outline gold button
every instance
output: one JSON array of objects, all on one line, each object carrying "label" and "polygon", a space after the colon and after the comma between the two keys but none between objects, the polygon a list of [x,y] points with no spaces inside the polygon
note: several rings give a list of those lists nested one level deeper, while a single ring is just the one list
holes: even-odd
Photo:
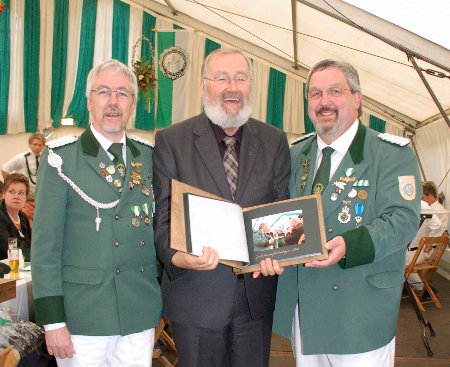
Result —
[{"label": "gold button", "polygon": [[339,286],[336,284],[333,284],[332,288],[335,292],[336,291],[339,289]]},{"label": "gold button", "polygon": [[142,247],[143,246],[145,245],[145,241],[143,240],[142,239],[140,243]]},{"label": "gold button", "polygon": [[145,268],[143,267],[141,267],[140,270],[141,273],[145,271]]},{"label": "gold button", "polygon": [[115,242],[114,240],[114,245],[115,247],[119,247],[120,243],[120,241],[116,240]]},{"label": "gold button", "polygon": [[115,272],[117,274],[121,273],[120,272],[120,268],[118,267],[116,267]]},{"label": "gold button", "polygon": [[119,218],[119,215],[114,215],[114,219],[117,220],[119,220],[120,216]]},{"label": "gold button", "polygon": [[334,228],[330,227],[327,229],[328,233],[332,233],[333,231],[333,229]]}]

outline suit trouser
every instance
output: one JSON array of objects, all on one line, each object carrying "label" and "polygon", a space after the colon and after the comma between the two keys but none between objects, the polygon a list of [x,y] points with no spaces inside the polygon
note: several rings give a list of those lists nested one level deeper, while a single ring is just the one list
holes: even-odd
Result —
[{"label": "suit trouser", "polygon": [[297,305],[293,322],[292,339],[292,344],[296,361],[296,367],[382,367],[394,367],[395,349],[395,337],[386,345],[375,350],[363,353],[353,354],[329,354],[303,355],[301,351],[301,338],[299,326],[298,305]]},{"label": "suit trouser", "polygon": [[150,329],[142,332],[123,336],[94,336],[72,335],[72,342],[74,347],[75,353],[72,358],[57,359],[58,367],[152,367],[152,354],[154,342],[155,329]]},{"label": "suit trouser", "polygon": [[171,323],[177,349],[177,353],[180,367],[197,367],[201,366],[216,367],[267,367],[269,362],[271,332],[272,326],[272,319],[252,320],[245,291],[244,279],[239,279],[236,285],[233,316],[229,323],[224,328],[201,328],[181,323]]}]

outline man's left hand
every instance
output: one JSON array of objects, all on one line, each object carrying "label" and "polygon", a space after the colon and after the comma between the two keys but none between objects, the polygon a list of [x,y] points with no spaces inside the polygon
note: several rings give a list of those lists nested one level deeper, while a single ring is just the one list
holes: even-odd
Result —
[{"label": "man's left hand", "polygon": [[257,272],[253,272],[253,273],[252,277],[255,279],[259,277],[261,273],[265,276],[281,275],[284,271],[284,267],[283,267],[275,260],[273,260],[269,258],[264,258],[260,263],[261,270]]},{"label": "man's left hand", "polygon": [[321,268],[336,264],[345,256],[346,252],[346,245],[344,240],[342,236],[337,236],[327,242],[325,246],[328,251],[328,259],[324,260],[319,260],[305,263],[305,267],[310,267]]}]

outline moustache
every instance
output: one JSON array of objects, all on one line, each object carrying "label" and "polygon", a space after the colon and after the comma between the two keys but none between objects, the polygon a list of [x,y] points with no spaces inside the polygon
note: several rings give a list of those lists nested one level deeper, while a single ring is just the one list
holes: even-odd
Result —
[{"label": "moustache", "polygon": [[329,112],[338,113],[337,109],[329,107],[320,107],[316,112],[316,114],[321,114],[323,112]]},{"label": "moustache", "polygon": [[104,110],[103,115],[109,115],[107,114],[115,113],[121,115],[122,113],[121,109],[117,107],[113,106],[109,106]]},{"label": "moustache", "polygon": [[222,94],[222,100],[225,101],[230,100],[235,101],[239,101],[243,100],[243,95],[241,92],[235,91],[227,91]]}]

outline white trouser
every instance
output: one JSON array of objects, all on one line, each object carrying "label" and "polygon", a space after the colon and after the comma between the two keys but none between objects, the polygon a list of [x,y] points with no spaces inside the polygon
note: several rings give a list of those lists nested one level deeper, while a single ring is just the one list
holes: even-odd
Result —
[{"label": "white trouser", "polygon": [[[417,290],[421,290],[423,289],[423,285],[422,281],[417,273],[411,273],[408,278],[408,281],[413,288]],[[423,251],[420,253],[417,259],[415,264],[420,264],[429,259],[435,250],[433,248],[428,254]],[[413,258],[416,253],[417,249],[412,251],[407,251],[406,254],[405,261],[406,267],[408,267]]]},{"label": "white trouser", "polygon": [[301,354],[301,341],[299,325],[298,306],[297,304],[293,323],[292,342],[296,363],[296,367],[381,367],[394,367],[395,349],[395,337],[385,346],[375,350],[363,353],[355,354],[329,354],[307,355]]},{"label": "white trouser", "polygon": [[151,367],[152,363],[152,354],[154,342],[155,328],[124,336],[94,336],[72,335],[72,341],[75,352],[73,358],[57,359],[58,367]]}]

